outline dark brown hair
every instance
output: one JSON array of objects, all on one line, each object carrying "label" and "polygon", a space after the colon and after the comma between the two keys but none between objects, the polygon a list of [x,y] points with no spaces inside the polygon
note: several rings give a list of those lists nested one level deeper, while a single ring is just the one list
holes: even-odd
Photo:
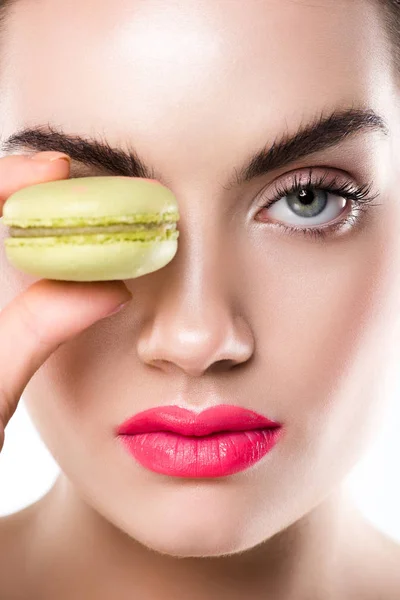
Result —
[{"label": "dark brown hair", "polygon": [[14,4],[16,0],[0,0],[0,35],[4,34],[5,29],[5,25],[6,17],[8,10],[11,4]]},{"label": "dark brown hair", "polygon": [[400,79],[400,0],[378,0],[378,1],[382,8],[384,24],[384,29],[387,35],[388,40],[393,49],[393,61],[397,76],[397,79]]}]

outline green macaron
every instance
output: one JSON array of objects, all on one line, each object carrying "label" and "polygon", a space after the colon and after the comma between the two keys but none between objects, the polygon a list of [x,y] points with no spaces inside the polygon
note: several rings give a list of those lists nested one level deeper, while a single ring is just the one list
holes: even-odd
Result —
[{"label": "green macaron", "polygon": [[9,236],[4,241],[7,260],[17,269],[38,277],[58,280],[87,281],[116,280],[134,278],[156,271],[169,263],[176,253],[179,233],[175,227],[179,219],[178,204],[172,192],[155,180],[128,177],[107,176],[66,179],[42,183],[23,188],[9,196],[3,207],[3,223],[9,227]]}]

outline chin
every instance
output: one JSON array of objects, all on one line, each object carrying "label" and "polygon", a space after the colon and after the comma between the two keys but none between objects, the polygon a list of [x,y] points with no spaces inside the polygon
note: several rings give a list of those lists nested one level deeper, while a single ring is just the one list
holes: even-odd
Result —
[{"label": "chin", "polygon": [[150,527],[139,532],[136,531],[132,536],[138,542],[150,550],[163,555],[180,558],[219,557],[233,555],[243,552],[254,547],[254,541],[243,538],[243,529],[241,532],[232,530],[227,535],[222,535],[217,531],[210,532],[206,531],[200,527],[193,530],[179,528],[174,530],[170,528],[164,531],[156,530],[152,530]]},{"label": "chin", "polygon": [[214,511],[209,504],[207,509],[197,510],[178,510],[173,506],[169,506],[165,503],[159,507],[158,511],[140,515],[131,513],[123,522],[119,521],[119,527],[130,537],[148,549],[158,553],[180,558],[211,557],[218,557],[232,555],[244,552],[257,546],[276,533],[276,530],[270,522],[271,531],[264,532],[263,525],[267,526],[261,517],[257,519],[254,515],[233,513],[229,513],[229,508],[225,506],[225,510]]}]

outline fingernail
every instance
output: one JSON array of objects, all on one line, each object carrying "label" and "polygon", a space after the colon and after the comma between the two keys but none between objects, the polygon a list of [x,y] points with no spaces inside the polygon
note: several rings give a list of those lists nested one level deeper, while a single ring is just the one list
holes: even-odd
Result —
[{"label": "fingernail", "polygon": [[111,311],[107,316],[110,316],[119,312],[128,304],[130,303],[130,300],[124,302]]},{"label": "fingernail", "polygon": [[50,151],[43,151],[45,152],[40,152],[35,154],[31,156],[31,160],[36,160],[49,162],[53,162],[62,159],[67,160],[70,164],[71,160],[71,159],[67,154],[58,152]]}]

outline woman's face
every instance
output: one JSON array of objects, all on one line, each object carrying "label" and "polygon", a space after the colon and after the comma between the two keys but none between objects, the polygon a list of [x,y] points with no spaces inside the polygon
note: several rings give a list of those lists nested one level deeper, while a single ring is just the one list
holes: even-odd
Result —
[{"label": "woman's face", "polygon": [[[212,0],[166,3],[159,0],[76,0],[67,3],[39,0],[34,3],[19,1],[9,25],[0,105],[3,141],[21,128],[39,126],[133,150],[176,195],[180,211],[178,253],[164,269],[126,282],[134,298],[123,312],[99,322],[58,349],[35,375],[23,393],[33,420],[50,451],[80,494],[104,517],[137,540],[158,551],[181,556],[216,555],[250,549],[288,526],[320,504],[354,465],[371,434],[382,405],[382,376],[395,343],[400,282],[400,226],[398,148],[398,97],[378,7],[367,1]],[[133,460],[116,439],[113,430],[135,412],[171,403],[198,411],[223,403],[251,409],[283,424],[283,434],[273,450],[251,468],[223,478],[194,479],[170,477],[149,471]],[[332,120],[318,136],[289,147],[285,161],[263,161],[264,171],[239,183],[242,168],[253,155],[336,113],[344,116],[347,109],[359,110],[341,134]],[[8,265],[1,243],[1,303],[2,307],[35,280]],[[352,201],[321,189],[321,181],[348,191],[372,184],[369,196],[380,194],[364,213]],[[71,177],[109,175],[111,171],[73,161]],[[298,181],[309,182],[317,186],[307,194],[279,193]],[[361,110],[375,111],[388,130],[379,128],[379,118],[362,116]],[[24,144],[12,153],[30,153],[34,148]],[[323,238],[310,231],[330,225]],[[347,217],[351,221],[340,230],[331,228]],[[261,208],[276,198],[274,207]]]}]

